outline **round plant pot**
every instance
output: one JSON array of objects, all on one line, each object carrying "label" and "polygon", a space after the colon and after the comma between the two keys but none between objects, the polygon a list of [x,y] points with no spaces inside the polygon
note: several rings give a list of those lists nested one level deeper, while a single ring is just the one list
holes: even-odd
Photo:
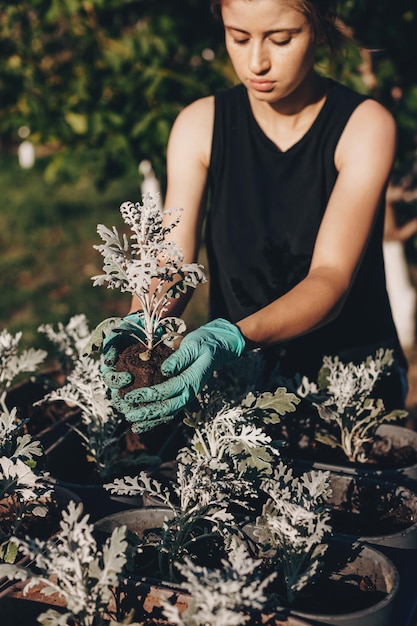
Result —
[{"label": "round plant pot", "polygon": [[90,521],[94,523],[98,520],[108,515],[125,511],[129,509],[135,509],[142,506],[142,498],[131,496],[118,496],[112,495],[101,484],[87,485],[62,481],[56,481],[55,484],[74,493],[83,505],[84,512],[89,515]]},{"label": "round plant pot", "polygon": [[[362,546],[358,554],[341,568],[333,571],[330,578],[337,583],[342,582],[349,586],[359,580],[364,581],[372,587],[373,591],[380,592],[382,598],[365,609],[331,613],[326,610],[327,603],[331,596],[327,595],[322,602],[323,609],[319,611],[313,610],[292,608],[290,612],[293,615],[314,623],[325,624],[330,624],[334,626],[393,626],[394,622],[400,626],[400,622],[393,621],[395,599],[398,593],[399,585],[399,576],[397,570],[390,560],[376,549],[366,546]],[[341,548],[346,551],[348,547],[336,542],[328,549],[333,550]],[[335,597],[342,607],[342,600],[341,596]]]},{"label": "round plant pot", "polygon": [[[376,550],[367,546],[359,546],[355,548],[343,542],[333,542],[330,549],[335,564],[343,563],[342,567],[333,569],[330,577],[337,581],[346,581],[346,585],[358,578],[369,581],[378,598],[377,602],[367,608],[348,615],[341,615],[314,613],[309,613],[303,610],[290,610],[287,618],[316,623],[352,626],[392,626],[391,619],[393,601],[398,591],[399,581],[398,573],[395,567],[388,558]],[[142,509],[126,511],[108,516],[96,522],[95,529],[104,538],[110,534],[113,529],[125,524],[129,530],[136,533],[141,537],[146,530],[160,527],[166,518],[172,518],[173,512],[167,507],[146,507]],[[137,581],[134,577],[128,582],[129,588],[129,596],[133,593],[136,603],[141,596],[150,594],[159,598],[170,590],[171,593],[180,593],[182,588],[148,578]],[[148,588],[144,590],[141,586],[145,580],[148,584]],[[337,550],[337,558],[334,557]]]},{"label": "round plant pot", "polygon": [[[300,456],[292,459],[293,464],[298,467],[303,471],[310,469],[320,470],[372,478],[402,485],[411,489],[417,490],[417,461],[400,467],[394,467],[373,465],[349,464],[347,461],[346,464],[339,463],[337,464],[325,462],[319,459],[309,460],[304,459]],[[388,424],[383,424],[377,428],[377,434],[386,440],[388,446],[398,450],[408,450],[417,455],[417,432],[405,427]]]},{"label": "round plant pot", "polygon": [[[179,585],[170,583],[154,578],[138,578],[134,576],[123,581],[126,596],[124,600],[124,609],[132,609],[136,612],[135,619],[143,620],[144,618],[154,620],[152,624],[159,624],[157,617],[161,614],[162,603],[167,600],[176,605],[181,613],[186,610],[192,600],[191,596]],[[159,506],[149,506],[141,509],[126,511],[107,516],[95,523],[95,530],[104,540],[116,528],[123,524],[131,531],[142,537],[145,531],[161,527],[165,519],[172,519],[173,513],[170,508]],[[282,614],[269,614],[267,623],[273,626],[310,626],[310,622],[289,614],[287,610],[283,610]]]},{"label": "round plant pot", "polygon": [[[391,560],[397,569],[400,577],[399,591],[395,600],[394,609],[398,625],[409,625],[417,607],[417,591],[415,583],[417,576],[417,494],[406,488],[392,483],[354,476],[332,474],[330,480],[332,495],[330,501],[333,510],[333,514],[356,506],[363,504],[365,509],[363,513],[369,517],[369,529],[365,532],[358,531],[353,524],[349,529],[347,523],[343,524],[343,532],[338,531],[337,517],[333,519],[333,528],[337,536],[347,541],[358,540],[376,548]],[[392,513],[392,522],[397,524],[404,513],[404,527],[396,531],[387,529],[382,533],[375,530],[380,522],[379,517],[383,519],[385,514],[384,508]]]},{"label": "round plant pot", "polygon": [[170,508],[161,506],[147,506],[149,507],[138,508],[108,515],[98,520],[95,524],[95,530],[104,536],[110,535],[114,529],[124,525],[132,532],[136,534],[141,538],[147,530],[161,527],[165,519],[173,519],[173,512]]},{"label": "round plant pot", "polygon": [[[351,476],[331,473],[330,478],[331,497],[328,502],[331,506],[333,515],[332,526],[334,532],[338,535],[344,535],[379,547],[386,546],[399,549],[417,549],[417,494],[405,487],[386,481],[380,481],[364,477]],[[345,522],[340,525],[338,530],[338,521],[345,516]],[[355,526],[355,516],[359,522]],[[364,520],[361,525],[362,516]]]},{"label": "round plant pot", "polygon": [[[71,501],[75,502],[77,505],[81,503],[80,497],[74,492],[59,485],[51,485],[52,495],[47,501],[44,497],[39,503],[51,502],[50,512],[47,514],[47,518],[39,518],[37,526],[38,531],[24,533],[32,539],[37,538],[45,539],[54,537],[59,530],[62,517],[62,510],[66,508]],[[0,599],[6,595],[10,595],[10,589],[15,588],[21,589],[25,583],[14,583],[6,578],[0,580]],[[18,557],[16,563],[20,565],[24,565],[30,562],[29,557]]]}]

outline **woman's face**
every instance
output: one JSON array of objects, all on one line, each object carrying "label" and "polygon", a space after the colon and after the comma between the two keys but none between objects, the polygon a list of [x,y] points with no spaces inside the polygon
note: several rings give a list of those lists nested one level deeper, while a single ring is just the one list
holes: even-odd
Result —
[{"label": "woman's face", "polygon": [[293,0],[222,0],[220,5],[225,32],[226,47],[238,77],[248,90],[250,97],[273,104],[295,97],[311,74],[314,62],[316,47],[314,33],[306,16],[297,9],[297,3]]}]

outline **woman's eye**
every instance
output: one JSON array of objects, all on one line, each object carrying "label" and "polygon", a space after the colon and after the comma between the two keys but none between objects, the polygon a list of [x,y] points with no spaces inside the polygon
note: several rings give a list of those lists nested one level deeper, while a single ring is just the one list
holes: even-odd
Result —
[{"label": "woman's eye", "polygon": [[291,42],[291,38],[288,38],[284,40],[272,40],[272,43],[275,45],[279,46],[283,46],[287,45]]},{"label": "woman's eye", "polygon": [[243,45],[243,44],[247,43],[248,39],[234,39],[234,43],[239,45]]}]

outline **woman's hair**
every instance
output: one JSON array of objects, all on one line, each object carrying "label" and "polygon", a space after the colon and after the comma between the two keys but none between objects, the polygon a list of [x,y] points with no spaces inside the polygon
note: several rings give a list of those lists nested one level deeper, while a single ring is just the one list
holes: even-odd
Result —
[{"label": "woman's hair", "polygon": [[[346,38],[338,20],[336,10],[337,0],[292,0],[295,9],[303,13],[311,23],[317,42],[322,43],[327,46],[333,53],[337,50]],[[222,0],[211,0],[211,8],[214,15],[219,17]]]}]

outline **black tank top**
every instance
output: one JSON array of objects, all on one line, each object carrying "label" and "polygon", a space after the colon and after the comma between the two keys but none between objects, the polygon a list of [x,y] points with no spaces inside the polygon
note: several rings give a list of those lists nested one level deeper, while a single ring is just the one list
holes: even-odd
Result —
[{"label": "black tank top", "polygon": [[[315,121],[303,137],[287,151],[281,152],[263,132],[254,118],[244,86],[240,85],[215,96],[215,116],[211,160],[209,171],[210,206],[207,219],[206,238],[210,276],[210,318],[222,317],[235,322],[260,309],[285,293],[305,277],[308,271],[319,227],[338,174],[334,162],[335,148],[352,112],[366,98],[333,81],[329,81],[326,100]],[[347,360],[360,360],[373,353],[377,347],[392,347],[403,361],[390,308],[385,282],[382,248],[384,211],[381,203],[376,222],[361,264],[342,311],[337,319],[319,329],[286,343],[282,362],[283,373],[289,375],[299,372],[313,377],[321,366],[323,355],[338,355]]]}]

